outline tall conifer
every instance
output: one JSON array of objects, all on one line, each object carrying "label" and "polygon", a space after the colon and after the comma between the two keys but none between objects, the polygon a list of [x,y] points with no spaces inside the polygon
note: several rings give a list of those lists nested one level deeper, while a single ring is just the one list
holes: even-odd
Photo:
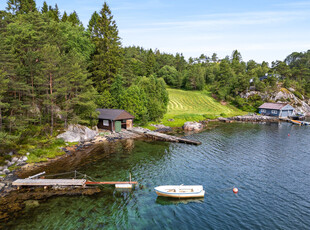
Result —
[{"label": "tall conifer", "polygon": [[93,16],[97,14],[96,12],[92,15],[91,24],[89,27],[93,28],[91,32],[92,39],[96,47],[94,54],[93,53],[91,68],[92,78],[97,89],[101,93],[110,86],[114,79],[116,75],[122,66],[122,52],[120,38],[118,35],[118,31],[116,23],[113,18],[111,11],[105,2],[100,12],[99,16]]}]

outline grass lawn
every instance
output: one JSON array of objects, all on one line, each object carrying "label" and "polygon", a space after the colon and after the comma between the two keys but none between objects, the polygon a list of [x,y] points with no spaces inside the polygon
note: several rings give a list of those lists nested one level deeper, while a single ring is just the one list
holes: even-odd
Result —
[{"label": "grass lawn", "polygon": [[[224,117],[228,117],[245,114],[245,112],[239,110],[233,106],[229,105],[223,105],[212,97],[210,92],[206,91],[188,91],[176,89],[167,89],[169,94],[169,98],[168,111],[161,122],[165,125],[175,127],[179,127],[183,125],[187,121],[196,121],[208,119],[214,119],[221,116]],[[168,119],[173,119],[175,120],[169,123]]]}]

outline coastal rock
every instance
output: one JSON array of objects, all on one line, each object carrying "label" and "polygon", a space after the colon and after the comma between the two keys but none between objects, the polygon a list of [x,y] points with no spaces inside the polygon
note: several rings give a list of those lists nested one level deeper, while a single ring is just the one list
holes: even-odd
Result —
[{"label": "coastal rock", "polygon": [[88,127],[80,125],[76,124],[78,125],[69,125],[69,127],[67,131],[57,136],[57,138],[61,138],[62,139],[66,142],[83,142],[92,140],[97,134],[97,132],[88,128]]},{"label": "coastal rock", "polygon": [[92,127],[92,130],[96,131],[97,134],[99,131],[97,126],[93,126],[95,127]]},{"label": "coastal rock", "polygon": [[160,124],[154,124],[156,125],[152,124],[150,125],[156,128],[156,130],[154,131],[159,132],[168,132],[172,131],[172,128],[171,127]]},{"label": "coastal rock", "polygon": [[8,169],[4,169],[3,172],[5,174],[9,174],[10,172],[10,170]]},{"label": "coastal rock", "polygon": [[5,160],[6,165],[9,167],[13,165],[14,163],[8,160]]},{"label": "coastal rock", "polygon": [[0,166],[0,170],[1,172],[4,168],[4,166]]},{"label": "coastal rock", "polygon": [[14,162],[14,163],[18,161],[18,158],[17,157],[13,157],[11,161]]},{"label": "coastal rock", "polygon": [[291,88],[288,89],[284,88],[279,88],[278,90],[272,93],[263,92],[255,91],[250,91],[246,93],[242,93],[239,95],[243,98],[248,98],[252,96],[256,95],[260,96],[263,101],[270,101],[282,103],[288,103],[292,106],[294,107],[296,112],[304,113],[306,115],[310,115],[310,100],[307,101],[303,95],[301,95],[302,100],[299,98],[293,93],[295,90]]},{"label": "coastal rock", "polygon": [[186,131],[199,131],[203,129],[203,124],[196,122],[185,122],[182,128]]},{"label": "coastal rock", "polygon": [[0,190],[2,190],[5,186],[5,184],[4,183],[0,183]]},{"label": "coastal rock", "polygon": [[21,157],[19,160],[22,161],[27,161],[28,159],[28,157],[26,156]]}]

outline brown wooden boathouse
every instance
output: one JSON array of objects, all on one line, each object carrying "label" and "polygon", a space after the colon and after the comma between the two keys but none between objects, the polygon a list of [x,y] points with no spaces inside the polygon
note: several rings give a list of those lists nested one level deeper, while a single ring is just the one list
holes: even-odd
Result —
[{"label": "brown wooden boathouse", "polygon": [[100,112],[99,116],[98,117],[99,120],[97,125],[99,129],[104,129],[117,132],[120,132],[122,128],[125,129],[132,128],[134,116],[124,110],[114,109],[97,109],[96,111]]}]

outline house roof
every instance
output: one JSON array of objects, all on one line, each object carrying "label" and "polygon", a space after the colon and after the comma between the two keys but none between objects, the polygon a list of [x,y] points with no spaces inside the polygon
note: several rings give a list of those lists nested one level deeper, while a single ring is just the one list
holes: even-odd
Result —
[{"label": "house roof", "polygon": [[128,112],[124,110],[114,109],[99,109],[95,110],[100,112],[100,113],[98,117],[99,119],[116,120],[134,119],[134,116],[129,113]]},{"label": "house roof", "polygon": [[258,108],[260,109],[267,109],[280,110],[284,107],[288,105],[288,103],[265,103]]}]

